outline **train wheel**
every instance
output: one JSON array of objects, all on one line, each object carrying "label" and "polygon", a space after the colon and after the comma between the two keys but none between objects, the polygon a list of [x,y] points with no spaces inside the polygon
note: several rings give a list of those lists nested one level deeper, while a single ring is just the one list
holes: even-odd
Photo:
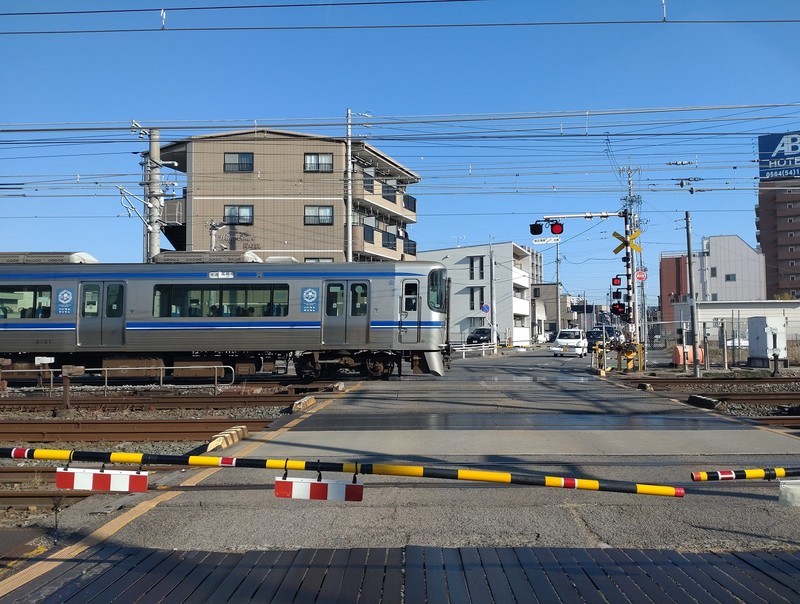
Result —
[{"label": "train wheel", "polygon": [[319,379],[321,372],[321,366],[312,361],[296,360],[295,363],[295,370],[298,378],[309,381]]},{"label": "train wheel", "polygon": [[376,379],[386,379],[393,373],[395,365],[391,358],[385,355],[376,355],[374,356],[368,356],[364,361],[362,372],[367,376]]}]

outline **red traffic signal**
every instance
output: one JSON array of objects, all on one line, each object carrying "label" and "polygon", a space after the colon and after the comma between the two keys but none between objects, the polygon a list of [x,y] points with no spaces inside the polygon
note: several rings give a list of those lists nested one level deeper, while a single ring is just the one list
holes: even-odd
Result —
[{"label": "red traffic signal", "polygon": [[614,302],[616,303],[611,304],[610,310],[612,315],[624,315],[626,312],[626,308],[625,304],[618,302]]},{"label": "red traffic signal", "polygon": [[564,225],[560,222],[556,221],[550,223],[550,230],[553,235],[561,235],[564,231]]},{"label": "red traffic signal", "polygon": [[617,276],[616,276],[612,278],[612,286],[617,286],[615,287],[621,286],[621,277]]}]

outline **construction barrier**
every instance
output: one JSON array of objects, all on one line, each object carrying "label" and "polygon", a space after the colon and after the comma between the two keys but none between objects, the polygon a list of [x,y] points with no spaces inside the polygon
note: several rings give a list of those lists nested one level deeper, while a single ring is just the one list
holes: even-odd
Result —
[{"label": "construction barrier", "polygon": [[150,465],[160,464],[211,467],[234,467],[281,470],[285,473],[290,470],[339,473],[384,475],[474,481],[584,490],[603,491],[673,497],[684,497],[684,488],[678,487],[566,477],[542,476],[496,471],[457,469],[403,465],[362,463],[341,463],[280,459],[264,459],[186,455],[188,456],[116,452],[92,452],[46,449],[0,448],[0,458],[31,459],[70,462],[84,462]]},{"label": "construction barrier", "polygon": [[691,479],[696,482],[709,481],[740,480],[743,479],[762,479],[771,480],[788,477],[800,476],[800,468],[764,468],[762,469],[722,470],[714,471],[704,471],[692,472]]}]

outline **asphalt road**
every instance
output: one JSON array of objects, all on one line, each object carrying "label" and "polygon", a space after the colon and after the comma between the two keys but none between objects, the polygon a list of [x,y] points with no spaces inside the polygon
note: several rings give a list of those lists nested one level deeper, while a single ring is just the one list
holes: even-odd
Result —
[{"label": "asphalt road", "polygon": [[[71,507],[59,515],[59,528],[65,540],[80,538],[105,524],[112,540],[126,545],[168,549],[234,551],[269,549],[429,546],[528,546],[668,548],[689,551],[799,548],[798,508],[779,505],[779,482],[751,481],[692,483],[691,471],[800,466],[800,437],[753,426],[592,375],[587,359],[554,357],[546,352],[510,352],[500,356],[456,359],[445,378],[411,377],[375,382],[348,382],[346,391],[322,400],[305,414],[285,419],[272,432],[255,434],[222,453],[226,456],[340,462],[387,463],[442,468],[462,468],[684,487],[685,498],[397,476],[366,476],[363,502],[326,502],[275,498],[272,484],[281,471],[237,468],[192,469],[159,477],[158,485],[170,488],[139,495],[97,495]],[[324,479],[351,480],[351,475],[325,474]],[[290,471],[289,476],[313,478],[315,473]]]}]

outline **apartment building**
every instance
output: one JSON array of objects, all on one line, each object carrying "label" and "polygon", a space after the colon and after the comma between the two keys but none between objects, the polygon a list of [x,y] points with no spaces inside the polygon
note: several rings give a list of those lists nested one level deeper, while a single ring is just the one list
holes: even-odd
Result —
[{"label": "apartment building", "polygon": [[[186,175],[182,196],[165,200],[163,234],[176,250],[189,251],[222,250],[251,251],[262,257],[292,257],[305,262],[325,262],[344,261],[351,246],[353,261],[416,260],[416,242],[409,238],[407,228],[417,222],[416,199],[407,193],[407,187],[420,181],[415,173],[363,141],[351,140],[352,177],[348,179],[347,140],[283,131],[257,128],[193,137],[162,146],[160,150],[161,161]],[[352,200],[352,220],[348,221],[348,199]]]},{"label": "apartment building", "polygon": [[441,262],[447,267],[451,284],[450,307],[450,340],[455,343],[463,342],[472,330],[478,327],[496,325],[498,341],[509,345],[528,346],[532,340],[531,293],[531,282],[541,280],[542,259],[540,253],[511,242],[481,245],[441,249],[417,253],[419,259]]}]

